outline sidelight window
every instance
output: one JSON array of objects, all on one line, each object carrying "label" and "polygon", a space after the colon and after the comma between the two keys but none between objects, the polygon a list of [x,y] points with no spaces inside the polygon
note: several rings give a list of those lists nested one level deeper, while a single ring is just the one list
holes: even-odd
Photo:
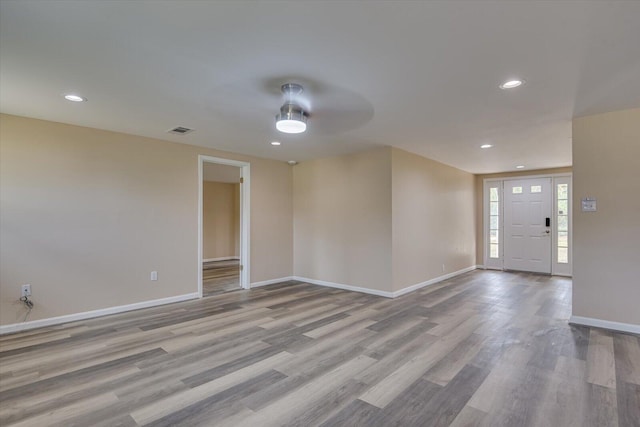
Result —
[{"label": "sidelight window", "polygon": [[500,258],[499,234],[500,218],[500,196],[498,187],[490,187],[489,215],[489,258]]},{"label": "sidelight window", "polygon": [[569,213],[568,184],[564,183],[560,184],[557,184],[557,199],[556,203],[557,209],[557,259],[557,263],[561,264],[565,264],[569,263]]}]

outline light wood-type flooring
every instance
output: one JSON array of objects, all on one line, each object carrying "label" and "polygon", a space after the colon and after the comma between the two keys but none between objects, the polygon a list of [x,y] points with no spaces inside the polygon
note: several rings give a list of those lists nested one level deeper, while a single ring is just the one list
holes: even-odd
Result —
[{"label": "light wood-type flooring", "polygon": [[225,260],[223,261],[211,261],[203,263],[203,296],[211,296],[231,291],[240,290],[239,272],[239,260]]},{"label": "light wood-type flooring", "polygon": [[0,337],[0,426],[413,426],[640,426],[640,337],[569,325],[571,279],[516,273],[475,271],[394,299],[390,299],[295,282],[273,285],[250,291],[231,292],[203,299]]}]

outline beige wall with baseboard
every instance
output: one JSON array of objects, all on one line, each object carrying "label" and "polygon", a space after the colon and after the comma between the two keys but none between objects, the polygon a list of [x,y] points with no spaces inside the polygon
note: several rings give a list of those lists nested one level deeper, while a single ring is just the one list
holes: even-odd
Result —
[{"label": "beige wall with baseboard", "polygon": [[[286,163],[136,136],[9,115],[0,115],[0,324],[20,323],[26,312],[17,301],[21,284],[31,283],[35,307],[28,320],[41,319],[197,292],[198,192],[198,154],[251,162],[251,282],[292,276],[293,243],[292,170]],[[152,282],[149,277],[152,270],[158,271],[158,281]]]},{"label": "beige wall with baseboard", "polygon": [[229,257],[239,257],[240,213],[239,198],[239,184],[205,181],[203,187],[203,259],[211,259]]},{"label": "beige wall with baseboard", "polygon": [[475,222],[474,175],[405,151],[389,147],[383,147],[350,155],[303,162],[294,168],[294,274],[301,277],[387,292],[391,292],[473,266],[475,261]]},{"label": "beige wall with baseboard", "polygon": [[500,173],[475,175],[475,191],[476,199],[475,203],[476,215],[475,219],[476,241],[476,265],[484,265],[484,247],[485,247],[483,227],[483,191],[484,179],[493,178],[505,178],[525,176],[550,175],[555,174],[572,173],[572,167],[566,167],[519,171]]},{"label": "beige wall with baseboard", "polygon": [[[578,118],[573,120],[573,211],[573,258],[574,262],[573,289],[573,315],[611,321],[640,325],[640,281],[638,271],[640,259],[640,108]],[[597,198],[597,212],[581,212],[581,198],[593,197]]]},{"label": "beige wall with baseboard", "polygon": [[393,147],[392,152],[393,285],[395,291],[470,267],[475,266],[475,210],[474,175],[444,164]]},{"label": "beige wall with baseboard", "polygon": [[294,167],[294,272],[296,276],[383,291],[391,291],[391,159],[389,146],[354,154],[302,162]]}]

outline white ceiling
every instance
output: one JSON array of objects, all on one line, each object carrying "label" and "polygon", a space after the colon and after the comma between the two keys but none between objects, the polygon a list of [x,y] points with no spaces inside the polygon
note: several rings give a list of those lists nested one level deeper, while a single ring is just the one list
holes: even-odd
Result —
[{"label": "white ceiling", "polygon": [[[640,106],[640,1],[317,1],[26,1],[0,1],[0,108],[2,112],[164,139],[283,160],[299,160],[352,152],[374,146],[393,145],[477,174],[511,170],[519,163],[530,169],[571,165],[571,117]],[[290,81],[305,85],[305,101],[311,113],[308,132],[300,135],[282,135],[275,130],[274,117],[282,103],[279,86]],[[512,77],[524,78],[527,84],[511,91],[498,90],[498,84]],[[61,99],[69,91],[89,98],[87,103],[75,104]],[[196,129],[188,135],[174,136],[164,131],[179,125]],[[478,149],[482,143],[495,144],[491,150]],[[272,139],[282,141],[280,148],[269,145]]]}]

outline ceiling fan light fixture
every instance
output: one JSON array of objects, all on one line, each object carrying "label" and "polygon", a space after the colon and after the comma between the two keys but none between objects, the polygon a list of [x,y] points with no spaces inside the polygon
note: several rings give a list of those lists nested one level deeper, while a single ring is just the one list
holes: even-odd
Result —
[{"label": "ceiling fan light fixture", "polygon": [[307,113],[300,107],[291,103],[287,103],[282,106],[278,115],[276,115],[276,129],[281,132],[295,134],[305,132],[307,127]]},{"label": "ceiling fan light fixture", "polygon": [[301,133],[306,131],[308,114],[304,111],[302,107],[296,104],[292,98],[299,95],[304,91],[301,85],[293,83],[288,83],[281,86],[281,90],[285,98],[285,102],[280,109],[280,113],[276,115],[276,128],[279,132],[294,134]]}]

